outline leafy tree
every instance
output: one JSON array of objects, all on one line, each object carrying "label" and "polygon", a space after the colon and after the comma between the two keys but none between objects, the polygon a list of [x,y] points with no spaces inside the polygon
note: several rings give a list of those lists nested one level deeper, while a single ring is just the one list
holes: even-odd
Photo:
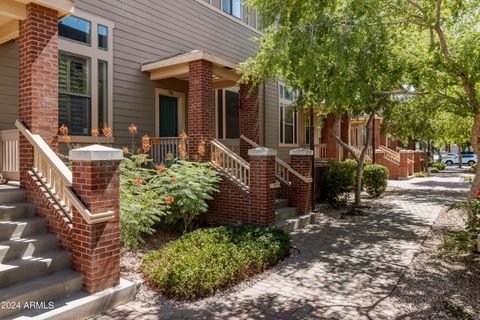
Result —
[{"label": "leafy tree", "polygon": [[[396,36],[389,25],[383,23],[383,2],[379,0],[310,1],[298,0],[247,0],[248,4],[259,11],[264,32],[259,41],[260,49],[256,55],[241,65],[242,81],[257,84],[261,82],[270,82],[278,77],[289,86],[300,91],[297,108],[311,109],[321,106],[325,111],[336,115],[335,127],[339,127],[342,116],[361,117],[367,116],[369,120],[366,128],[370,128],[374,116],[390,103],[389,95],[380,93],[398,88],[403,68],[402,59],[395,50]],[[364,160],[369,143],[371,130],[367,130],[367,144],[359,155],[348,145],[343,142],[333,129],[330,133],[343,148],[347,150],[357,162],[357,176],[355,198],[356,205],[360,203],[361,179]]]},{"label": "leafy tree", "polygon": [[[469,114],[473,121],[470,141],[476,153],[480,157],[480,98],[478,93],[480,89],[480,48],[478,44],[480,37],[480,8],[477,0],[396,0],[386,2],[385,7],[389,14],[388,24],[394,26],[401,39],[397,45],[408,63],[407,69],[409,76],[407,80],[413,91],[434,96],[429,100],[438,103],[449,105],[450,111],[457,113],[461,117],[465,117]],[[474,182],[471,191],[472,196],[480,187],[480,167],[478,167]]]}]

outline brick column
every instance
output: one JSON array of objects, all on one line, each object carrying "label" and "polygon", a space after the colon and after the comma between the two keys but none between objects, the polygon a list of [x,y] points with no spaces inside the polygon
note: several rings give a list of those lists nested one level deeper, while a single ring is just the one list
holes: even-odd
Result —
[{"label": "brick column", "polygon": [[[260,138],[259,134],[260,130],[259,105],[259,91],[258,86],[252,88],[252,84],[240,84],[240,134],[245,136],[256,143],[260,145]],[[240,156],[248,161],[248,150],[253,147],[242,139],[240,139]]]},{"label": "brick column", "polygon": [[[341,127],[341,140],[349,145],[351,144],[351,134],[350,136],[351,128],[351,121],[350,117],[346,116],[344,116],[343,118],[342,116]],[[344,159],[345,159],[349,158],[350,154],[349,153],[346,149],[342,148],[343,158]]]},{"label": "brick column", "polygon": [[[291,174],[290,177],[291,183],[289,195],[289,201],[292,206],[297,207],[299,213],[303,214],[311,212],[312,204],[311,199],[312,183],[307,183],[296,176]],[[310,179],[312,176],[312,170],[313,152],[312,150],[299,148],[299,149],[290,150],[289,154],[291,159],[290,166],[305,177]]]},{"label": "brick column", "polygon": [[189,147],[189,155],[190,159],[195,159],[198,153],[198,148],[200,145],[201,141],[205,141],[205,155],[200,160],[207,161],[211,158],[210,149],[210,142],[214,136],[214,110],[213,89],[212,82],[213,78],[212,63],[205,60],[197,60],[189,63],[189,81],[188,104],[188,125]]},{"label": "brick column", "polygon": [[337,160],[339,159],[338,150],[338,145],[336,141],[333,137],[330,136],[330,132],[335,122],[335,115],[330,114],[326,117],[325,121],[324,126],[322,129],[322,143],[326,143],[326,157],[329,159],[333,159]]},{"label": "brick column", "polygon": [[272,184],[276,183],[275,174],[275,157],[277,154],[277,150],[266,148],[260,147],[262,148],[251,149],[247,152],[250,160],[250,205],[251,217],[250,219],[252,224],[269,225],[273,225],[275,222],[275,191]]},{"label": "brick column", "polygon": [[408,141],[408,150],[415,150],[416,148],[415,141],[411,138],[409,138]]},{"label": "brick column", "polygon": [[119,168],[120,162],[123,158],[123,153],[119,150],[97,145],[94,145],[70,151],[70,158],[72,162],[73,189],[93,215],[113,211],[115,217],[108,221],[93,224],[89,224],[80,213],[74,210],[73,214],[72,243],[73,268],[83,275],[83,287],[90,292],[97,292],[118,285],[120,280],[120,245],[119,218],[119,205],[120,201],[119,190]]},{"label": "brick column", "polygon": [[409,155],[409,151],[407,150],[401,150],[400,153],[400,161],[399,178],[405,178],[409,176],[409,167],[408,163]]},{"label": "brick column", "polygon": [[424,163],[423,165],[424,159],[424,152],[420,150],[415,150],[414,153],[414,172],[419,172],[423,171],[424,167]]},{"label": "brick column", "polygon": [[[30,2],[27,6],[27,18],[19,23],[19,67],[18,118],[25,123],[32,133],[39,134],[55,152],[58,147],[57,137],[58,129],[58,11],[50,9]],[[33,149],[29,142],[20,134],[20,180],[22,186],[26,186],[28,177],[27,171],[33,166]]]},{"label": "brick column", "polygon": [[374,129],[375,141],[375,149],[377,149],[381,146],[380,145],[386,146],[386,136],[383,136],[381,133],[381,123],[382,125],[381,119],[375,119],[374,123],[375,123]]}]

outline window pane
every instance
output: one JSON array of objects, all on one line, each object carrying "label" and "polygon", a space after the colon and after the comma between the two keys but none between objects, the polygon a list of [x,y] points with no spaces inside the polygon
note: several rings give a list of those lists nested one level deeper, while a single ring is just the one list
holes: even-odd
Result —
[{"label": "window pane", "polygon": [[91,103],[90,98],[70,95],[64,94],[59,94],[59,126],[65,124],[69,129],[69,133],[72,135],[89,135],[91,131]]},{"label": "window pane", "polygon": [[68,61],[67,57],[63,54],[59,53],[59,64],[58,68],[59,80],[59,84],[58,84],[60,93],[61,92],[68,92]]},{"label": "window pane", "polygon": [[102,49],[108,49],[108,28],[105,26],[99,24],[98,27],[98,47]]},{"label": "window pane", "polygon": [[236,17],[237,18],[241,19],[242,14],[242,10],[241,0],[232,0],[232,15]]},{"label": "window pane", "polygon": [[280,104],[280,143],[284,143],[284,119],[283,104]]},{"label": "window pane", "polygon": [[240,137],[239,109],[237,105],[239,98],[239,93],[230,91],[225,91],[226,99],[226,139],[235,139]]},{"label": "window pane", "polygon": [[86,44],[90,44],[91,38],[91,25],[90,21],[85,20],[75,16],[70,16],[63,19],[59,22],[59,36]]},{"label": "window pane", "polygon": [[285,124],[285,143],[288,144],[293,144],[294,142],[294,127],[293,125]]},{"label": "window pane", "polygon": [[217,95],[217,114],[218,134],[218,139],[224,139],[223,132],[223,90],[218,90]]},{"label": "window pane", "polygon": [[232,13],[231,1],[233,0],[223,0],[223,11],[230,14]]},{"label": "window pane", "polygon": [[98,124],[98,128],[103,128],[108,126],[108,62],[100,60],[98,62],[98,119],[99,123]]},{"label": "window pane", "polygon": [[69,89],[70,93],[83,94],[87,95],[89,92],[88,80],[89,76],[88,75],[88,61],[86,58],[76,57],[70,57],[69,83],[70,85]]}]

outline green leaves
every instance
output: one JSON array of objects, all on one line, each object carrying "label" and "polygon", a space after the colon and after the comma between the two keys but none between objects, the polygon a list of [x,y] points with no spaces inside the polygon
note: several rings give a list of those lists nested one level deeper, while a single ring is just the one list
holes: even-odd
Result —
[{"label": "green leaves", "polygon": [[212,294],[220,289],[236,283],[275,264],[289,254],[291,243],[290,236],[281,230],[250,226],[237,227],[225,226],[216,228],[200,229],[184,235],[179,239],[168,244],[160,249],[145,256],[143,263],[143,272],[148,280],[167,296],[178,299],[193,299]]},{"label": "green leaves", "polygon": [[185,231],[190,230],[194,219],[199,215],[208,211],[208,205],[207,201],[212,199],[214,193],[218,191],[219,176],[209,163],[201,163],[182,161],[171,163],[169,167],[164,167],[160,170],[154,169],[152,162],[146,155],[132,155],[121,163],[121,213],[120,217],[121,227],[121,239],[125,246],[136,247],[143,242],[143,237],[154,232],[154,225],[163,219],[167,223],[183,223]]}]

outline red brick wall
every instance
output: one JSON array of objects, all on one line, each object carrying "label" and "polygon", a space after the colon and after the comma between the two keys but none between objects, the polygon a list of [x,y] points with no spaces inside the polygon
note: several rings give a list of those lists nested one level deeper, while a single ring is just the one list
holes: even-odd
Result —
[{"label": "red brick wall", "polygon": [[[260,145],[260,130],[259,107],[259,91],[258,86],[253,88],[252,89],[251,84],[241,84],[240,87],[240,134],[245,136]],[[248,150],[252,148],[252,146],[240,138],[240,156],[248,161]]]},{"label": "red brick wall", "polygon": [[414,152],[414,172],[419,172],[423,171],[424,167],[424,157],[425,155],[423,151],[417,150],[415,151]]},{"label": "red brick wall", "polygon": [[214,106],[212,80],[213,75],[211,62],[203,60],[197,60],[189,63],[189,81],[188,104],[188,125],[189,147],[189,153],[190,159],[194,159],[197,154],[199,146],[202,140],[206,143],[205,155],[202,160],[209,160],[211,156],[210,151],[210,142],[214,136]]},{"label": "red brick wall", "polygon": [[377,151],[376,154],[376,163],[384,166],[388,168],[389,170],[389,179],[393,180],[397,180],[399,178],[400,174],[400,166],[395,165],[395,164],[390,161],[385,159],[384,156],[384,152],[382,151]]},{"label": "red brick wall", "polygon": [[375,119],[374,124],[375,124],[374,128],[375,142],[375,149],[377,149],[381,146],[380,145],[386,146],[386,136],[383,136],[381,133],[381,127],[382,123],[381,119]]},{"label": "red brick wall", "polygon": [[72,252],[74,269],[83,275],[83,287],[90,292],[97,292],[118,285],[120,278],[120,254],[119,207],[120,202],[119,185],[119,167],[120,161],[72,161],[73,188],[92,214],[114,211],[114,218],[107,222],[92,224],[87,223],[81,214],[74,210],[73,215],[73,232],[72,239],[73,245]]},{"label": "red brick wall", "polygon": [[[303,181],[294,175],[290,173],[291,186],[289,196],[289,202],[293,207],[297,207],[299,213],[309,213],[312,207],[311,196],[312,183],[307,183]],[[312,177],[312,156],[304,155],[291,155],[291,161],[290,166],[295,170],[304,176],[308,178]]]},{"label": "red brick wall", "polygon": [[[348,116],[344,116],[343,118],[342,116],[341,129],[341,137],[342,141],[350,145],[351,143],[351,138],[350,134],[351,130],[351,120]],[[342,148],[343,158],[345,159],[350,157],[350,154],[346,149]]]},{"label": "red brick wall", "polygon": [[335,116],[331,114],[330,114],[326,116],[324,128],[323,126],[322,131],[322,143],[326,143],[327,144],[326,149],[326,154],[328,159],[333,159],[338,160],[338,145],[336,141],[333,137],[330,136],[330,131],[333,126],[335,122]]},{"label": "red brick wall", "polygon": [[[58,17],[57,11],[31,3],[27,5],[27,19],[19,22],[19,91],[18,95],[19,107],[19,117],[34,134],[40,134],[45,141],[51,146],[53,150],[57,150],[58,144],[57,138],[58,128]],[[33,149],[26,139],[20,134],[20,178],[22,186],[29,184],[28,170],[33,166]]]},{"label": "red brick wall", "polygon": [[275,190],[270,188],[270,184],[275,182],[274,161],[274,156],[250,156],[250,188],[248,192],[240,187],[227,176],[223,176],[220,185],[220,192],[214,195],[214,199],[209,204],[209,212],[205,215],[201,217],[202,221],[213,224],[242,224],[273,225],[275,222]]}]

